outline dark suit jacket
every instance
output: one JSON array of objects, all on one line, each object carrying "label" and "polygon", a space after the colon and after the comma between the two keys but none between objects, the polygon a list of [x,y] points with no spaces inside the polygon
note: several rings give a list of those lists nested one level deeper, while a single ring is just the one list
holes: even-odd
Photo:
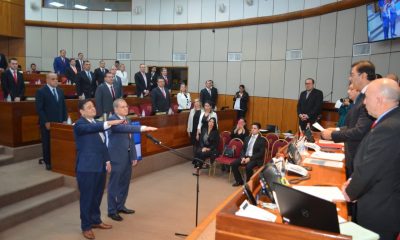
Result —
[{"label": "dark suit jacket", "polygon": [[[167,80],[166,80],[164,76],[163,77],[165,80],[165,87],[169,89],[170,91],[172,88],[172,77],[171,75],[167,73]],[[157,83],[157,80],[156,81]],[[167,81],[168,80],[168,83]]]},{"label": "dark suit jacket", "polygon": [[85,71],[82,71],[78,73],[76,80],[76,87],[78,96],[81,96],[83,92],[85,96],[85,98],[93,98],[96,90],[96,82],[94,78],[94,74],[91,72],[90,72],[92,80],[90,81]]},{"label": "dark suit jacket", "polygon": [[62,74],[64,75],[68,66],[69,66],[69,59],[67,58],[66,57],[64,62],[63,62],[61,57],[59,56],[55,58],[53,64],[54,72],[58,74]]},{"label": "dark suit jacket", "polygon": [[158,87],[156,88],[154,88],[151,93],[152,103],[152,109],[154,113],[161,112],[168,112],[170,107],[170,96],[169,92],[167,88],[164,88],[165,94],[166,92],[166,96],[165,98],[160,88]]},{"label": "dark suit jacket", "polygon": [[35,99],[36,110],[39,116],[39,123],[42,127],[48,122],[58,122],[60,123],[67,120],[67,113],[63,90],[59,88],[56,88],[57,93],[58,97],[58,102],[56,99],[50,89],[46,84],[36,92]]},{"label": "dark suit jacket", "polygon": [[358,147],[361,141],[364,137],[369,131],[371,126],[374,119],[368,114],[364,104],[363,103],[365,96],[364,94],[360,93],[355,103],[348,112],[345,119],[345,126],[341,127],[340,131],[336,131],[332,132],[332,140],[336,142],[345,142],[345,150],[346,168],[348,169],[349,173],[353,172],[353,160],[355,156]]},{"label": "dark suit jacket", "polygon": [[2,78],[1,82],[3,91],[3,95],[6,99],[8,95],[11,95],[11,99],[14,100],[15,97],[20,97],[22,101],[23,100],[25,89],[25,85],[24,81],[23,76],[20,72],[17,71],[17,78],[18,80],[16,85],[13,75],[13,73],[9,70],[11,69],[8,69],[2,73]]},{"label": "dark suit jacket", "polygon": [[113,83],[114,89],[115,87],[116,94],[116,98],[121,98],[125,95],[123,95],[123,90],[122,81],[120,77],[119,76],[115,76]]},{"label": "dark suit jacket", "polygon": [[[240,99],[240,109],[244,111],[247,111],[247,108],[249,96],[247,92],[245,91],[244,90],[242,97]],[[235,96],[233,98],[233,104],[234,106],[237,96],[239,96],[239,92],[236,92]]]},{"label": "dark suit jacket", "polygon": [[78,72],[82,71],[83,69],[83,59],[82,61],[82,65],[80,64],[79,59],[76,59],[76,67]]},{"label": "dark suit jacket", "polygon": [[310,123],[314,123],[317,119],[321,112],[323,101],[323,95],[322,91],[319,90],[314,88],[310,93],[308,98],[306,98],[307,92],[308,91],[303,91],[300,95],[300,97],[297,106],[297,114],[307,114],[309,117],[309,121]]},{"label": "dark suit jacket", "polygon": [[207,140],[208,141],[204,141],[204,135],[207,133],[208,129],[209,128],[202,128],[201,135],[200,133],[199,141],[200,149],[204,147],[210,148],[211,150],[209,151],[217,151],[218,145],[220,140],[220,136],[219,135],[218,130],[212,130],[209,134]]},{"label": "dark suit jacket", "polygon": [[206,88],[205,88],[200,91],[200,100],[203,106],[205,105],[203,104],[207,101],[211,102],[212,108],[214,108],[217,102],[218,95],[218,91],[214,86],[211,90],[211,97],[207,90]]},{"label": "dark suit jacket", "polygon": [[357,200],[357,220],[359,225],[376,232],[400,232],[400,176],[399,172],[400,166],[400,149],[399,145],[400,139],[400,108],[397,107],[382,118],[372,130],[365,136],[360,144],[354,159],[354,171],[352,175],[352,179],[346,190],[351,200]]},{"label": "dark suit jacket", "polygon": [[151,90],[157,87],[157,85],[158,73],[157,75],[156,71],[152,77],[151,73],[149,73],[150,83],[151,87],[150,91]]},{"label": "dark suit jacket", "polygon": [[4,70],[6,69],[8,65],[7,60],[4,54],[0,53],[0,68],[3,68]]},{"label": "dark suit jacket", "polygon": [[143,94],[144,90],[151,90],[150,78],[151,78],[149,74],[146,73],[146,76],[147,80],[145,85],[145,80],[141,72],[136,72],[134,76],[136,87],[136,93],[137,97],[140,97],[142,93]]},{"label": "dark suit jacket", "polygon": [[98,132],[104,132],[104,123],[100,122],[92,123],[82,117],[76,121],[74,127],[74,133],[76,148],[76,172],[105,172],[106,162],[111,160],[108,151],[105,141],[104,142]]},{"label": "dark suit jacket", "polygon": [[76,67],[77,72],[75,75],[75,73],[71,67],[69,65],[66,69],[66,71],[65,75],[69,81],[70,79],[71,81],[71,82],[76,84],[76,80],[78,73],[79,75],[79,71]]},{"label": "dark suit jacket", "polygon": [[114,83],[113,85],[115,96],[114,100],[107,84],[103,83],[97,87],[95,95],[97,117],[100,117],[105,113],[109,114],[114,112],[113,105],[113,101],[118,98],[122,98],[121,97],[120,93]]},{"label": "dark suit jacket", "polygon": [[[128,124],[121,124],[112,126],[108,136],[109,141],[108,146],[109,153],[111,158],[112,171],[116,171],[118,172],[123,170],[127,165],[131,166],[131,161],[136,160],[137,156],[134,141],[133,143],[133,138],[129,136],[131,132],[132,133],[140,132],[140,126],[136,126],[130,125],[130,121],[128,119]],[[114,115],[109,118],[109,120],[114,120],[121,119],[116,115]],[[130,151],[127,150],[130,149]]]},{"label": "dark suit jacket", "polygon": [[[253,152],[251,158],[250,156],[250,161],[256,161],[258,166],[262,166],[264,162],[265,148],[265,143],[266,145],[265,139],[260,136],[258,136],[253,146]],[[247,157],[246,156],[246,154],[251,135],[249,137],[248,135],[245,139],[241,153],[241,158]]]},{"label": "dark suit jacket", "polygon": [[105,74],[109,72],[109,70],[105,68],[103,73],[100,68],[96,68],[94,71],[94,76],[97,83],[97,85],[99,85],[103,83],[104,81]]}]

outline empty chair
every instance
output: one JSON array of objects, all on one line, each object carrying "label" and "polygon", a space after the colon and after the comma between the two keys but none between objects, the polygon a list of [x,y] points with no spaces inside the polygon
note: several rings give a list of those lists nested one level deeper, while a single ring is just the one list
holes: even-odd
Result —
[{"label": "empty chair", "polygon": [[275,141],[272,147],[270,157],[269,161],[270,160],[274,157],[275,157],[279,150],[281,148],[287,145],[288,143],[287,141],[283,139],[278,139],[280,140]]},{"label": "empty chair", "polygon": [[273,133],[270,133],[266,134],[265,138],[266,136],[266,138],[269,142],[269,152],[271,152],[272,147],[275,141],[277,141],[279,138],[277,134]]},{"label": "empty chair", "polygon": [[149,103],[144,103],[140,105],[140,108],[143,112],[144,110],[145,116],[150,116],[152,113],[152,105]]},{"label": "empty chair", "polygon": [[237,159],[238,157],[239,159],[243,146],[243,142],[242,140],[237,138],[232,138],[227,146],[228,147],[234,149],[234,153],[233,157],[228,157],[223,155],[223,153],[218,157],[216,158],[214,166],[214,175],[215,173],[216,165],[217,163],[220,164],[228,165],[229,167],[229,175],[228,179],[230,183],[230,181],[232,173],[232,170],[231,163]]},{"label": "empty chair", "polygon": [[141,112],[139,107],[137,106],[130,106],[129,109],[129,114],[135,114],[139,116],[141,116]]},{"label": "empty chair", "polygon": [[221,139],[225,142],[224,143],[223,142],[224,146],[228,144],[230,142],[231,138],[231,133],[228,131],[224,131],[220,133],[221,137],[220,135]]}]

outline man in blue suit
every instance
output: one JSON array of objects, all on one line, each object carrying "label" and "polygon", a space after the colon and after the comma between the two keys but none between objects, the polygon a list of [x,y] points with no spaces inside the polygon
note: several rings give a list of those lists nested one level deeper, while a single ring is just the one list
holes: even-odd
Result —
[{"label": "man in blue suit", "polygon": [[69,60],[70,59],[66,58],[66,51],[63,49],[61,49],[60,52],[60,56],[56,57],[54,60],[53,65],[54,71],[55,73],[65,75],[67,67],[69,66]]},{"label": "man in blue suit", "polygon": [[58,85],[58,79],[56,73],[49,73],[46,77],[47,84],[38,90],[37,90],[35,98],[36,110],[39,116],[39,121],[41,132],[42,147],[43,155],[43,159],[46,165],[46,170],[51,170],[50,147],[50,122],[65,122],[67,119],[67,112],[65,103],[63,90],[57,87]]},{"label": "man in blue suit", "polygon": [[120,119],[124,121],[125,124],[116,125],[111,127],[108,139],[108,149],[111,161],[112,169],[109,181],[108,190],[108,216],[115,221],[122,221],[123,219],[118,213],[132,214],[136,211],[126,208],[125,204],[128,194],[132,171],[132,166],[137,165],[137,159],[135,145],[131,136],[131,134],[136,132],[155,131],[157,128],[145,126],[134,126],[129,124],[130,120],[125,117],[128,115],[128,106],[125,100],[121,99],[116,99],[113,104],[115,114],[108,120],[116,120]]},{"label": "man in blue suit", "polygon": [[79,102],[79,110],[81,114],[81,118],[77,120],[74,126],[74,134],[77,152],[76,167],[76,173],[77,181],[80,193],[80,209],[81,227],[84,238],[93,239],[95,238],[92,228],[109,229],[113,227],[102,222],[101,218],[100,207],[105,185],[106,177],[106,169],[109,173],[111,169],[110,159],[105,141],[104,131],[113,125],[122,123],[124,121],[120,120],[102,122],[98,122],[94,120],[96,113],[96,109],[93,103],[90,99],[86,99]]}]

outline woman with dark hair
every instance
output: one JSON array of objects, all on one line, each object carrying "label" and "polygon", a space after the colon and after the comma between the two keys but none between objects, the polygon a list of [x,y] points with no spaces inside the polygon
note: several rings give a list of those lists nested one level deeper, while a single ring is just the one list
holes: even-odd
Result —
[{"label": "woman with dark hair", "polygon": [[[216,119],[214,118],[210,118],[207,123],[207,127],[203,128],[202,128],[199,141],[199,147],[195,153],[195,157],[204,161],[206,158],[210,158],[210,163],[213,163],[218,155],[218,151],[217,149],[219,142],[219,134],[216,123]],[[201,168],[205,164],[195,159],[194,158],[193,163],[195,168]]]},{"label": "woman with dark hair", "polygon": [[245,118],[246,112],[247,112],[247,108],[249,96],[247,92],[245,90],[245,86],[243,85],[239,85],[239,90],[235,95],[233,98],[234,106],[234,110],[237,111],[237,119],[244,118]]},{"label": "woman with dark hair", "polygon": [[197,129],[197,134],[196,139],[199,140],[200,135],[203,129],[203,128],[207,129],[207,124],[210,118],[215,118],[215,123],[218,128],[217,120],[218,120],[216,112],[213,111],[211,102],[207,101],[204,103],[204,108],[201,112]]},{"label": "woman with dark hair", "polygon": [[187,128],[188,136],[190,137],[193,148],[194,154],[196,150],[198,142],[196,139],[197,133],[197,129],[200,117],[201,111],[201,104],[199,99],[195,99],[194,102],[193,108],[190,111],[188,119],[188,123]]},{"label": "woman with dark hair", "polygon": [[243,142],[244,140],[249,134],[249,132],[246,126],[246,120],[243,118],[239,118],[239,119],[235,128],[232,130],[231,135],[231,139],[236,138],[240,138]]}]

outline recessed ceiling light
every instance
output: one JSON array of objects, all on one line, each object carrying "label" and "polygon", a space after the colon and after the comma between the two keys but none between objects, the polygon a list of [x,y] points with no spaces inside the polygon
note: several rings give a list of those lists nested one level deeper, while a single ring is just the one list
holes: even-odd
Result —
[{"label": "recessed ceiling light", "polygon": [[83,10],[87,9],[88,7],[83,5],[75,4],[74,7],[75,8]]},{"label": "recessed ceiling light", "polygon": [[64,5],[64,4],[57,2],[50,2],[49,5],[56,7],[63,7]]},{"label": "recessed ceiling light", "polygon": [[108,8],[104,8],[104,11],[112,11],[112,9]]}]

